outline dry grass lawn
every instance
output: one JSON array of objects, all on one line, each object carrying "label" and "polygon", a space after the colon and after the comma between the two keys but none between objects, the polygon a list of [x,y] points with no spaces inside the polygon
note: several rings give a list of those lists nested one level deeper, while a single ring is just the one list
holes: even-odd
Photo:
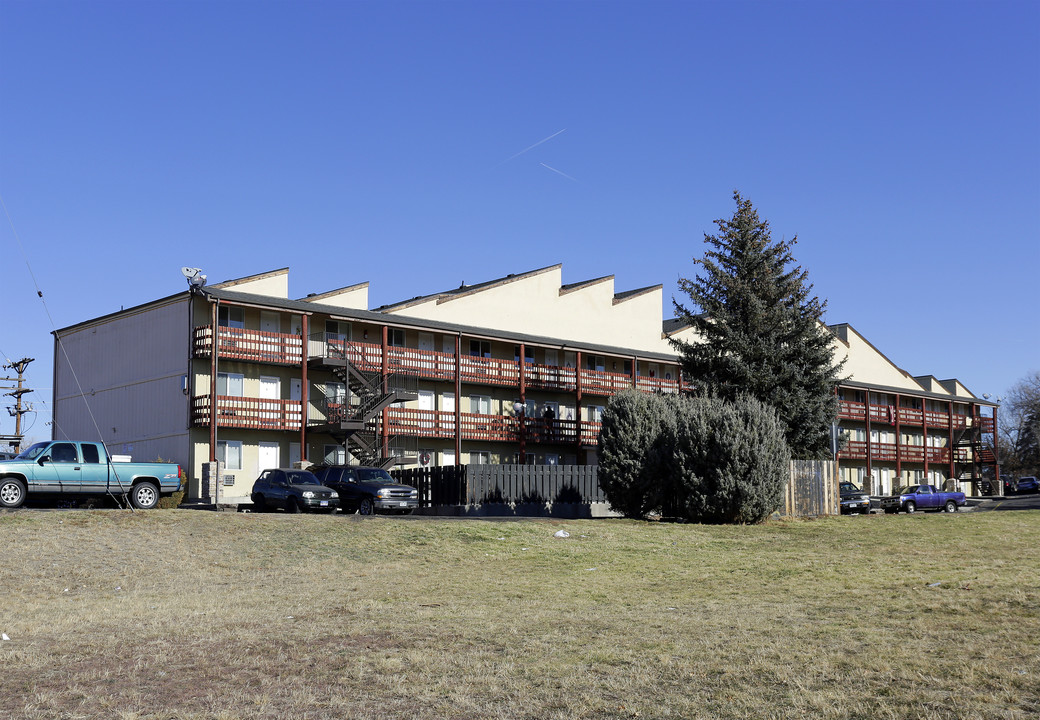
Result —
[{"label": "dry grass lawn", "polygon": [[302,718],[1032,718],[1040,717],[1040,512],[836,518],[733,527],[641,523],[618,520],[488,522],[479,520],[360,518],[164,511],[32,512],[0,513],[0,632],[0,718]]}]

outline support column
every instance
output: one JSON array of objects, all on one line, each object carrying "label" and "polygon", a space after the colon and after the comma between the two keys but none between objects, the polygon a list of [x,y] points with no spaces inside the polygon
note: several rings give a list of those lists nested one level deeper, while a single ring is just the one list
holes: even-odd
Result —
[{"label": "support column", "polygon": [[211,341],[210,397],[210,443],[209,462],[216,462],[217,458],[217,386],[218,382],[219,312],[219,299],[211,307],[211,324],[212,328]]},{"label": "support column", "polygon": [[455,343],[455,453],[455,466],[461,465],[461,406],[462,402],[461,391],[461,336],[456,334]]},{"label": "support column", "polygon": [[519,348],[519,401],[523,408],[522,412],[516,414],[518,428],[519,442],[519,460],[518,464],[522,465],[526,464],[526,364],[525,360],[526,354],[526,348],[525,343],[520,343]]},{"label": "support column", "polygon": [[302,348],[301,373],[301,427],[300,431],[301,461],[307,461],[307,441],[306,434],[309,406],[308,356],[309,352],[309,316],[305,314],[301,316]]},{"label": "support column", "polygon": [[[380,379],[381,389],[384,394],[389,393],[388,372],[389,367],[388,348],[389,348],[388,337],[389,327],[385,324],[382,328],[382,343],[381,377]],[[389,408],[387,407],[381,411],[380,436],[381,455],[384,460],[389,458],[389,434],[388,430],[389,412]]]},{"label": "support column", "polygon": [[948,400],[948,433],[947,450],[949,454],[949,477],[956,482],[954,436],[954,423],[953,425],[954,415],[953,402]]},{"label": "support column", "polygon": [[995,494],[1003,495],[1003,485],[1000,476],[999,453],[998,439],[999,435],[998,428],[998,408],[994,405],[992,414],[993,420],[993,442],[994,464],[994,479],[995,487],[990,490]]},{"label": "support column", "polygon": [[866,422],[865,437],[866,473],[864,485],[866,493],[871,495],[880,494],[874,492],[873,484],[872,467],[871,411],[870,398],[869,389],[865,393],[865,424]]}]

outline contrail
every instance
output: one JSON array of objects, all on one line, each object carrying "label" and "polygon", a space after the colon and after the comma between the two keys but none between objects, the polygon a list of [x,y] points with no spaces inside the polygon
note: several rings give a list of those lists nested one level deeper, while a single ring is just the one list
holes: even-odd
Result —
[{"label": "contrail", "polygon": [[576,179],[544,163],[539,163],[544,167],[566,178],[575,182],[579,182]]},{"label": "contrail", "polygon": [[564,132],[567,129],[565,128],[541,140],[519,152],[499,164],[503,164],[510,161],[523,154]]}]

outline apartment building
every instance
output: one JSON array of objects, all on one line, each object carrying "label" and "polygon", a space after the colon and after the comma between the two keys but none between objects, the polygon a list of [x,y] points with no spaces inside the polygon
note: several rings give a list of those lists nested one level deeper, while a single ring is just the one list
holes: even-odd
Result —
[{"label": "apartment building", "polygon": [[[245,497],[260,469],[305,461],[412,465],[501,463],[594,464],[601,414],[611,395],[629,386],[648,392],[676,393],[686,390],[669,337],[693,338],[692,330],[662,316],[662,286],[615,292],[613,276],[564,285],[560,264],[370,309],[367,282],[293,300],[288,295],[288,268],[190,290],[55,332],[54,437],[104,440],[112,450],[141,460],[170,459],[189,469],[191,497]],[[912,377],[900,370],[847,325],[833,326],[836,352],[848,358],[849,380],[841,389],[840,424],[848,439],[839,459],[843,475],[879,492],[915,480],[962,484],[981,476],[981,466],[993,460],[983,452],[982,433],[992,432],[993,406],[977,399],[958,382]],[[220,472],[211,478],[202,471],[218,460]]]}]

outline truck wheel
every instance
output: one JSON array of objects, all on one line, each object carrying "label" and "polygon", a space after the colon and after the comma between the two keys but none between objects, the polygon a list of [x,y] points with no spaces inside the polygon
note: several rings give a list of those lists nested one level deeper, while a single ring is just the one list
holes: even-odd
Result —
[{"label": "truck wheel", "polygon": [[365,516],[374,514],[374,506],[371,498],[366,497],[361,500],[358,509],[358,514]]},{"label": "truck wheel", "polygon": [[916,513],[916,504],[913,501],[907,502],[904,508],[906,513],[911,514]]},{"label": "truck wheel", "polygon": [[141,509],[151,509],[157,506],[159,499],[159,491],[157,486],[151,482],[141,482],[133,487],[130,494],[130,501],[134,508]]},{"label": "truck wheel", "polygon": [[26,492],[25,485],[20,480],[13,478],[5,478],[0,481],[0,507],[11,508],[16,508],[21,506],[25,500]]},{"label": "truck wheel", "polygon": [[955,502],[950,500],[945,503],[945,512],[949,513],[953,513],[957,512],[957,506]]}]

